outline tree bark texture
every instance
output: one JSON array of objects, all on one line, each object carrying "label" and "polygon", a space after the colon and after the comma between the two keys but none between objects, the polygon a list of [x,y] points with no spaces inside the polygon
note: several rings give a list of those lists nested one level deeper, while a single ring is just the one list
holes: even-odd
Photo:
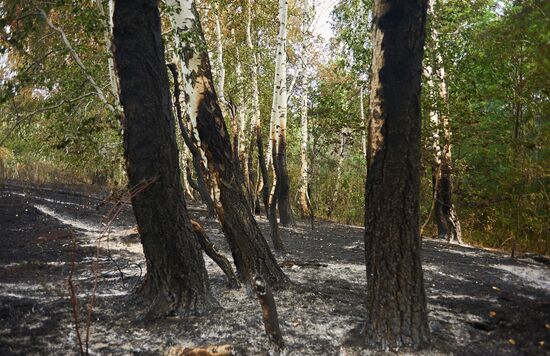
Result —
[{"label": "tree bark texture", "polygon": [[279,0],[279,7],[278,20],[279,26],[275,59],[276,65],[275,71],[271,120],[271,126],[272,138],[270,147],[268,147],[268,163],[270,154],[273,160],[274,175],[273,192],[277,194],[277,199],[271,199],[277,202],[281,225],[287,226],[294,223],[290,206],[290,198],[289,194],[290,184],[287,167],[286,148],[287,100],[287,87],[286,83],[287,77],[287,57],[286,53],[287,31],[287,19],[288,5],[287,0]]},{"label": "tree bark texture", "polygon": [[202,313],[217,305],[211,294],[201,249],[192,229],[181,187],[180,173],[174,121],[171,106],[168,77],[166,71],[157,2],[153,0],[116,0],[114,14],[114,37],[115,51],[114,56],[120,82],[120,97],[124,112],[124,143],[129,183],[130,187],[142,186],[141,192],[132,196],[132,205],[140,233],[147,266],[147,274],[141,293],[150,303],[148,316],[156,317],[174,313]]},{"label": "tree bark texture", "polygon": [[298,200],[300,209],[301,217],[304,218],[310,215],[308,204],[309,169],[308,162],[308,105],[309,83],[308,69],[310,53],[309,53],[311,42],[311,25],[314,15],[314,11],[310,7],[309,0],[304,0],[302,31],[304,37],[302,45],[302,53],[303,71],[301,84],[302,88],[301,109],[301,122],[300,131],[301,135],[300,155],[301,159],[300,176],[300,186],[298,192],[299,196]]},{"label": "tree bark texture", "polygon": [[255,276],[261,276],[271,285],[284,285],[289,280],[278,265],[253,216],[243,189],[242,176],[239,172],[239,163],[233,157],[230,139],[215,92],[209,58],[197,11],[193,0],[168,0],[168,5],[174,7],[177,15],[173,23],[180,45],[178,52],[183,61],[185,92],[188,112],[192,123],[200,136],[202,147],[206,155],[210,171],[220,189],[220,205],[216,205],[218,216],[229,244],[240,279],[252,283]]},{"label": "tree bark texture", "polygon": [[287,58],[286,54],[287,38],[287,18],[288,4],[287,0],[279,0],[279,43],[277,51],[277,64],[279,67],[279,82],[277,85],[279,91],[277,104],[278,114],[278,130],[277,145],[276,149],[277,153],[277,160],[276,165],[278,166],[277,181],[278,188],[276,189],[278,196],[277,202],[280,222],[283,226],[295,225],[290,204],[290,179],[288,174],[286,149],[287,143],[286,133],[287,127],[287,96],[288,96],[286,84],[287,76]]},{"label": "tree bark texture", "polygon": [[365,233],[367,281],[367,313],[364,331],[366,345],[379,350],[395,349],[404,347],[419,348],[428,343],[429,333],[427,318],[426,301],[420,255],[419,216],[420,152],[420,89],[426,6],[426,0],[376,0],[374,10],[373,56],[369,112],[368,173],[366,183]]},{"label": "tree bark texture", "polygon": [[192,156],[192,160],[195,171],[197,175],[197,182],[196,186],[203,202],[206,206],[209,216],[214,217],[216,214],[213,201],[208,188],[206,181],[207,172],[205,171],[201,153],[195,143],[192,139],[183,121],[182,112],[180,101],[180,90],[179,75],[176,64],[170,63],[168,66],[172,74],[174,82],[174,100],[178,124],[180,132],[185,144],[190,151]]},{"label": "tree bark texture", "polygon": [[197,222],[191,219],[191,224],[201,246],[205,253],[217,264],[227,277],[229,286],[232,288],[240,288],[240,284],[234,272],[228,259],[220,252],[218,250],[208,237],[202,226]]}]

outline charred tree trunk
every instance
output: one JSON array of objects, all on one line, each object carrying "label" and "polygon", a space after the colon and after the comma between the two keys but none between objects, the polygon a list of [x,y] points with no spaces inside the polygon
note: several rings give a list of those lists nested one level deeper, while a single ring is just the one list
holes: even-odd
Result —
[{"label": "charred tree trunk", "polygon": [[420,152],[420,84],[426,12],[426,0],[376,0],[374,10],[373,56],[369,113],[368,171],[366,183],[365,233],[367,280],[367,315],[364,330],[365,344],[376,349],[419,348],[427,344],[429,336],[426,301],[420,255],[419,216]]},{"label": "charred tree trunk", "polygon": [[178,153],[175,132],[160,26],[160,18],[156,0],[116,0],[114,14],[114,27],[115,61],[120,81],[120,97],[124,112],[124,143],[129,183],[130,187],[140,187],[141,192],[132,196],[132,205],[140,233],[147,266],[147,274],[141,290],[142,295],[149,304],[147,316],[156,317],[174,313],[202,313],[212,308],[216,303],[211,294],[201,249],[192,229],[181,187]]},{"label": "charred tree trunk", "polygon": [[234,272],[228,259],[220,252],[219,252],[215,246],[208,237],[202,226],[197,222],[191,219],[191,224],[201,246],[205,253],[217,264],[227,277],[229,286],[232,288],[240,288],[240,284]]},{"label": "charred tree trunk", "polygon": [[179,77],[176,64],[172,63],[168,65],[168,67],[172,74],[174,82],[174,100],[176,111],[178,124],[179,126],[181,135],[184,140],[185,144],[189,149],[192,155],[193,166],[197,175],[197,180],[196,187],[201,197],[201,199],[206,206],[209,216],[214,217],[216,216],[213,201],[206,183],[206,172],[204,172],[204,167],[199,149],[192,140],[186,127],[183,121],[180,100],[180,92]]},{"label": "charred tree trunk", "polygon": [[240,279],[251,284],[255,276],[261,276],[271,285],[285,285],[288,279],[276,262],[251,212],[244,190],[238,161],[233,158],[230,139],[215,92],[209,59],[204,38],[195,4],[192,0],[169,0],[168,5],[173,6],[176,14],[172,19],[180,44],[177,52],[182,56],[184,65],[185,91],[188,112],[192,122],[200,137],[210,170],[220,189],[220,205],[216,205],[218,216],[229,244]]},{"label": "charred tree trunk", "polygon": [[278,15],[279,27],[277,39],[276,58],[276,66],[274,82],[274,88],[271,119],[276,128],[276,142],[272,141],[270,153],[275,152],[277,154],[272,154],[275,171],[276,180],[275,189],[277,193],[277,202],[281,225],[286,226],[295,224],[290,206],[290,183],[287,166],[286,147],[287,143],[286,139],[287,117],[287,65],[286,47],[287,43],[287,16],[288,4],[287,0],[279,0],[279,13]]}]

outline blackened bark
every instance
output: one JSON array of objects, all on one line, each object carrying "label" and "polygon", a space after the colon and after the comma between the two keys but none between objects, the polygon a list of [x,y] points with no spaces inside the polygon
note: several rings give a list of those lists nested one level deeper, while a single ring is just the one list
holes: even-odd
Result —
[{"label": "blackened bark", "polygon": [[460,225],[452,200],[452,176],[451,168],[444,154],[441,160],[439,171],[435,176],[434,191],[434,218],[438,231],[438,238],[462,243],[461,230]]},{"label": "blackened bark", "polygon": [[426,6],[426,0],[376,0],[374,12],[374,51],[373,55],[369,127],[368,173],[366,183],[365,233],[367,278],[367,314],[364,332],[366,345],[377,349],[420,348],[427,344],[429,336],[425,294],[420,255],[419,216],[420,134],[421,121],[420,110],[420,88]]},{"label": "blackened bark", "polygon": [[284,348],[284,342],[280,328],[278,315],[275,301],[272,293],[269,287],[261,277],[256,277],[254,285],[255,291],[262,308],[262,318],[264,323],[264,327],[269,340],[281,349]]},{"label": "blackened bark", "polygon": [[174,313],[202,313],[212,308],[216,303],[211,294],[201,249],[191,227],[181,185],[177,145],[161,34],[159,13],[156,0],[116,0],[114,14],[114,57],[120,81],[120,97],[124,112],[124,143],[129,183],[130,187],[142,186],[142,191],[132,197],[132,205],[140,233],[147,266],[147,274],[141,293],[149,303],[147,317],[157,317]]},{"label": "blackened bark", "polygon": [[[209,168],[220,189],[220,198],[221,206],[216,206],[218,216],[229,244],[240,279],[251,284],[256,276],[262,276],[270,286],[282,286],[288,283],[288,278],[277,263],[253,216],[245,194],[239,164],[232,155],[231,139],[225,124],[214,88],[210,63],[198,15],[194,3],[190,3],[196,28],[182,30],[198,31],[187,35],[194,35],[193,40],[199,40],[195,44],[199,50],[192,48],[186,48],[183,52],[185,65],[189,70],[186,80],[188,84],[192,84],[197,91],[193,93],[192,108],[196,121],[196,128],[200,137],[202,147],[206,155]],[[187,100],[191,97],[191,93],[186,93]],[[198,62],[198,67],[190,67]]]},{"label": "blackened bark", "polygon": [[[284,246],[280,237],[276,212],[276,201],[273,206],[270,205],[269,196],[270,190],[269,177],[263,150],[263,144],[261,136],[261,132],[259,128],[256,128],[256,139],[258,150],[258,159],[263,181],[262,196],[267,218],[270,225],[270,234],[274,249],[280,251],[284,250]],[[276,194],[272,198],[276,200]]]},{"label": "blackened bark", "polygon": [[282,136],[280,140],[277,151],[276,161],[273,163],[278,166],[277,181],[277,200],[280,222],[284,226],[294,226],[295,222],[290,205],[290,181],[287,168],[286,145],[286,136]]},{"label": "blackened bark", "polygon": [[[270,197],[268,213],[268,219],[270,223],[270,227],[271,237],[275,250],[280,251],[284,251],[284,246],[282,241],[280,237],[279,228],[277,218],[277,212],[278,200],[280,193],[281,186],[279,178],[280,176],[280,167],[277,160],[277,154],[275,148],[272,151],[272,158],[274,173],[273,171],[275,183],[274,181],[275,186],[271,188],[268,184],[268,189],[274,189],[273,193]],[[273,147],[275,147],[275,140],[272,140],[273,144]]]},{"label": "blackened bark", "polygon": [[232,157],[229,137],[214,93],[204,93],[206,94],[199,106],[197,122],[197,127],[209,163],[220,188],[220,199],[222,207],[218,212],[218,216],[222,224],[223,230],[228,240],[239,275],[242,280],[252,282],[253,276],[259,275],[266,279],[270,285],[278,285],[289,281],[278,265],[265,240],[252,214],[244,192],[238,163]]},{"label": "blackened bark", "polygon": [[262,198],[267,217],[269,214],[269,194],[270,190],[269,183],[269,177],[265,157],[263,150],[263,144],[261,135],[261,131],[256,127],[256,140],[258,151],[258,160],[263,182],[262,193]]},{"label": "blackened bark", "polygon": [[207,208],[208,214],[211,218],[216,216],[213,201],[206,183],[206,173],[204,170],[200,151],[191,138],[189,133],[183,121],[180,100],[180,94],[179,75],[176,64],[171,63],[167,65],[172,74],[174,82],[174,102],[178,124],[182,138],[192,154],[192,159],[194,168],[197,175],[197,182],[196,187],[201,197],[201,199]]},{"label": "blackened bark", "polygon": [[228,259],[220,252],[218,250],[208,237],[206,233],[202,227],[197,221],[191,220],[191,224],[201,246],[204,251],[222,270],[228,279],[228,283],[231,288],[240,288],[240,284],[234,272]]}]

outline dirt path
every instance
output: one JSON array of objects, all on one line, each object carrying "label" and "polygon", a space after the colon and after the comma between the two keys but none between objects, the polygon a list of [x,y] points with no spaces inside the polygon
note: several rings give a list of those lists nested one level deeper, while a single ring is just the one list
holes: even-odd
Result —
[{"label": "dirt path", "polygon": [[[29,195],[19,189],[0,190],[0,348],[0,355],[23,354],[65,355],[78,353],[78,349],[67,281],[73,256],[72,240],[76,239],[76,271],[73,277],[80,306],[80,329],[85,339],[85,310],[94,281],[92,270],[96,239],[105,232],[109,205],[97,210],[98,201],[81,196],[67,196],[59,193],[34,191]],[[490,355],[550,355],[550,271],[548,267],[527,259],[511,260],[506,256],[477,249],[425,240],[423,251],[425,278],[429,305],[433,347],[423,354]],[[91,352],[98,354],[160,354],[171,345],[191,346],[230,343],[241,354],[266,354],[269,350],[256,300],[244,291],[227,289],[223,274],[210,260],[206,259],[213,291],[224,309],[212,315],[185,319],[171,318],[147,324],[136,322],[139,313],[131,295],[144,273],[144,263],[138,238],[133,234],[134,220],[129,206],[125,206],[111,225],[108,237],[100,244],[97,301],[90,329],[89,345]],[[319,222],[313,232],[305,223],[291,229],[283,228],[283,238],[289,252],[277,257],[294,283],[293,287],[276,294],[282,328],[289,355],[355,354],[340,347],[350,331],[360,325],[364,314],[365,280],[362,228]],[[218,224],[196,211],[190,214],[203,223],[209,236],[229,255]],[[297,266],[291,261],[318,261],[314,266]],[[269,233],[265,219],[258,218],[265,234]]]}]

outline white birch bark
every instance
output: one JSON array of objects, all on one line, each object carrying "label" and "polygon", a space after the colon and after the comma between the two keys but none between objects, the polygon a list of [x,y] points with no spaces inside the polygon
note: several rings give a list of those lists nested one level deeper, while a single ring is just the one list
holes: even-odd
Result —
[{"label": "white birch bark", "polygon": [[288,5],[287,0],[279,0],[279,12],[278,16],[279,26],[277,39],[275,73],[274,78],[272,107],[271,111],[270,124],[271,139],[269,145],[266,159],[269,165],[273,155],[272,151],[278,149],[274,147],[280,140],[282,130],[286,130],[286,115],[287,101],[286,81],[287,77],[286,70],[286,32],[287,10]]},{"label": "white birch bark", "polygon": [[299,201],[302,217],[306,216],[309,210],[307,202],[308,197],[309,171],[307,150],[308,152],[308,100],[307,77],[304,72],[302,79],[302,83],[303,89],[301,101],[301,140],[300,151],[301,159],[300,178]]},{"label": "white birch bark", "polygon": [[214,17],[215,17],[216,46],[217,50],[216,57],[216,68],[218,80],[217,88],[216,92],[219,100],[222,105],[222,109],[223,111],[226,104],[224,88],[225,86],[225,69],[223,61],[223,42],[221,28],[221,22],[218,13],[216,13]]},{"label": "white birch bark", "polygon": [[104,39],[105,45],[107,53],[109,53],[108,64],[108,71],[112,95],[114,96],[116,103],[119,103],[119,85],[114,66],[114,61],[111,54],[112,40],[113,19],[114,5],[113,0],[109,0],[108,5],[108,13],[106,14],[101,0],[96,0],[96,4],[99,12],[102,18],[108,18],[105,24]]},{"label": "white birch bark", "polygon": [[[252,132],[256,138],[256,143],[259,143],[258,138],[261,137],[261,122],[260,101],[259,103],[260,94],[258,82],[258,73],[259,69],[258,60],[258,56],[252,40],[252,0],[247,0],[247,14],[246,37],[247,44],[252,57],[252,67],[250,70],[251,78],[252,98],[250,108],[250,120],[251,146],[255,145],[252,136]],[[262,192],[264,185],[268,182],[263,182],[263,177],[261,171],[262,171],[260,159],[258,156],[257,175],[257,183],[255,189],[255,194],[256,196]],[[271,147],[271,140],[268,140],[268,147]],[[267,170],[269,167],[269,163],[267,163]],[[260,154],[258,149],[258,155]],[[264,161],[266,158],[264,155]]]},{"label": "white birch bark", "polygon": [[[208,163],[207,158],[202,147],[197,125],[198,110],[199,104],[206,91],[215,91],[210,87],[210,83],[205,76],[195,76],[194,73],[200,73],[201,62],[200,53],[195,41],[191,38],[181,38],[179,34],[194,28],[199,28],[198,17],[194,12],[192,0],[167,0],[166,2],[169,7],[169,18],[172,26],[176,32],[175,41],[175,48],[180,61],[183,81],[184,91],[188,97],[184,106],[189,116],[190,121],[189,123],[191,136],[201,154],[201,160],[206,172],[208,172]],[[211,177],[204,177],[209,180],[209,184],[212,192],[212,197],[215,205],[219,206],[219,190]],[[191,54],[187,60],[184,54],[186,51]]]},{"label": "white birch bark", "polygon": [[[244,93],[245,84],[243,78],[242,67],[240,53],[234,30],[233,28],[232,33],[236,52],[236,62],[235,71],[238,89],[237,93],[238,107],[237,111],[238,115],[238,142],[239,140],[238,150],[239,158],[244,171],[247,169],[247,156],[248,137],[247,133],[248,115],[248,111],[246,107],[245,92]],[[248,176],[245,171],[245,183],[248,179]]]},{"label": "white birch bark", "polygon": [[302,54],[302,62],[303,66],[302,81],[301,116],[301,128],[300,126],[301,138],[300,152],[301,158],[299,197],[300,210],[303,218],[309,213],[308,201],[309,169],[308,158],[308,110],[309,78],[308,74],[309,58],[309,46],[311,43],[311,35],[310,31],[311,21],[314,16],[310,8],[308,0],[304,0],[304,5],[302,31],[303,35]]},{"label": "white birch bark", "polygon": [[280,0],[279,7],[280,5],[279,34],[280,40],[279,49],[277,53],[277,65],[279,69],[279,92],[278,94],[279,98],[277,102],[277,115],[278,117],[277,122],[279,127],[278,129],[277,144],[286,137],[287,113],[287,57],[286,53],[287,31],[287,16],[288,4],[287,0]]},{"label": "white birch bark", "polygon": [[364,89],[363,85],[361,85],[360,90],[360,115],[362,126],[361,135],[363,156],[367,159],[367,127],[368,123],[365,117],[364,106]]},{"label": "white birch bark", "polygon": [[247,44],[251,53],[252,61],[251,76],[252,92],[251,115],[251,131],[257,128],[261,128],[261,120],[259,98],[258,75],[258,60],[252,40],[251,31],[252,5],[251,0],[248,0],[248,6],[247,8],[248,14],[247,18],[246,35]]},{"label": "white birch bark", "polygon": [[[452,199],[452,187],[451,168],[452,156],[451,131],[449,119],[448,96],[448,92],[446,84],[446,75],[439,42],[439,32],[434,28],[432,28],[431,37],[435,51],[435,66],[436,70],[433,74],[433,68],[428,67],[427,70],[429,77],[428,86],[433,88],[433,82],[431,78],[436,77],[437,81],[437,101],[439,104],[430,113],[430,119],[435,128],[432,135],[435,162],[437,167],[435,180],[434,193],[434,206],[438,203],[442,205],[445,210],[448,209],[448,216],[444,216],[447,233],[446,240],[456,240],[462,244],[461,228]],[[435,0],[430,0],[428,4],[428,16],[435,17]],[[440,135],[440,127],[443,131],[444,139],[442,145]],[[445,180],[446,186],[442,185],[441,180]]]}]

